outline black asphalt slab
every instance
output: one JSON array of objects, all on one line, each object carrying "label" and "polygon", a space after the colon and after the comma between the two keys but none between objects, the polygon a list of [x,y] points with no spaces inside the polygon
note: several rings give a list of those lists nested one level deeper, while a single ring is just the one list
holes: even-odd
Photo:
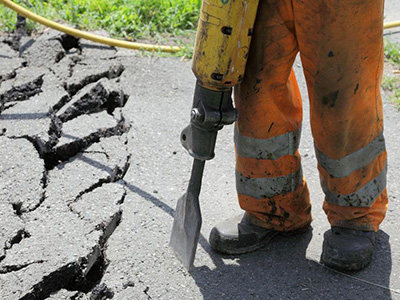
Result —
[{"label": "black asphalt slab", "polygon": [[[330,228],[322,209],[323,194],[320,187],[309,123],[307,94],[300,61],[294,65],[304,100],[304,121],[301,145],[304,173],[310,187],[314,220],[310,232],[293,237],[277,237],[269,246],[257,252],[240,256],[222,256],[212,251],[208,243],[209,232],[217,221],[242,212],[237,204],[234,179],[233,127],[226,127],[219,133],[215,159],[206,163],[203,188],[200,197],[203,215],[203,224],[194,269],[190,274],[185,270],[168,245],[176,202],[187,188],[192,160],[179,143],[180,132],[187,125],[195,82],[190,62],[179,59],[148,56],[132,51],[96,45],[86,41],[66,41],[55,31],[49,30],[37,38],[24,37],[10,44],[10,37],[0,36],[0,96],[1,102],[0,125],[0,299],[69,299],[325,299],[400,299],[400,237],[398,216],[400,211],[400,161],[400,113],[395,105],[384,100],[386,141],[389,155],[388,185],[390,200],[387,216],[377,236],[377,251],[373,261],[366,269],[357,273],[345,274],[328,269],[319,263],[324,232]],[[387,0],[387,22],[400,18],[400,3]],[[396,40],[400,35],[394,31],[389,38]]]}]

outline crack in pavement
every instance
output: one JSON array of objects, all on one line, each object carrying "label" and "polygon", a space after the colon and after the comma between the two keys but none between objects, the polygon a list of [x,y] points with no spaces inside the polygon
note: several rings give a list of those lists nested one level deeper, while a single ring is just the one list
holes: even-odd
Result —
[{"label": "crack in pavement", "polygon": [[11,49],[12,49],[17,52],[19,52],[21,45],[20,41],[22,37],[22,35],[18,34],[14,34],[6,37],[2,42],[3,43],[9,45]]},{"label": "crack in pavement", "polygon": [[79,50],[80,52],[81,50],[80,39],[70,35],[66,34],[61,34],[61,36],[59,36],[59,40],[61,44],[65,51],[68,51],[74,48]]},{"label": "crack in pavement", "polygon": [[2,110],[0,112],[2,112],[15,106],[17,103],[7,103],[9,104],[4,104]]},{"label": "crack in pavement", "polygon": [[17,71],[18,71],[26,67],[27,66],[27,62],[26,61],[22,61],[17,67],[15,67],[11,70],[2,74],[0,74],[0,88],[2,84],[3,83],[16,78],[17,76]]},{"label": "crack in pavement", "polygon": [[68,95],[66,95],[62,97],[51,109],[51,113],[55,113],[68,103],[71,99],[72,98]]},{"label": "crack in pavement", "polygon": [[95,229],[102,231],[102,235],[99,237],[98,244],[92,248],[92,252],[80,260],[79,268],[72,281],[67,285],[63,287],[70,291],[78,291],[86,293],[90,292],[100,282],[109,263],[106,257],[105,250],[106,252],[106,244],[108,240],[120,223],[123,213],[121,209],[111,217],[111,221],[107,224],[102,223]]},{"label": "crack in pavement", "polygon": [[39,261],[34,261],[26,264],[18,265],[7,265],[0,267],[0,274],[5,274],[18,271],[28,267],[29,266],[33,264],[41,264],[45,262],[45,260],[37,260]]},{"label": "crack in pavement", "polygon": [[11,249],[15,244],[19,244],[23,239],[28,238],[31,236],[29,232],[28,232],[24,229],[20,229],[16,234],[16,235],[7,241],[6,241],[4,249],[7,250]]},{"label": "crack in pavement", "polygon": [[127,172],[130,166],[130,154],[127,158],[125,163],[123,167],[115,166],[112,170],[110,175],[104,178],[99,179],[98,181],[86,189],[82,191],[76,196],[72,202],[68,203],[68,208],[69,206],[70,211],[76,214],[81,218],[82,218],[81,214],[75,210],[72,206],[75,203],[81,200],[83,196],[87,194],[92,192],[101,187],[105,184],[119,182],[124,186],[124,192],[122,196],[116,203],[120,205],[124,203],[126,195],[127,195],[127,191],[125,187],[125,182],[123,179]]},{"label": "crack in pavement", "polygon": [[[24,144],[18,140],[26,140],[31,153],[37,153],[39,162],[43,162],[43,170],[35,170],[36,177],[40,183],[40,195],[36,196],[34,204],[28,207],[23,200],[13,197],[11,202],[12,210],[24,223],[5,241],[4,254],[0,259],[0,273],[3,277],[10,273],[21,275],[33,272],[36,277],[24,282],[17,293],[19,299],[46,299],[52,294],[63,289],[77,292],[74,297],[90,293],[90,299],[101,299],[114,296],[112,291],[101,280],[109,264],[107,257],[107,241],[122,221],[123,207],[127,193],[123,179],[129,169],[131,157],[127,145],[130,126],[126,122],[121,110],[118,118],[113,116],[116,109],[124,107],[130,97],[122,89],[108,88],[115,85],[125,68],[122,64],[103,64],[108,67],[85,72],[83,65],[78,65],[84,58],[80,49],[79,40],[66,36],[55,38],[55,34],[50,32],[37,39],[22,51],[25,60],[23,68],[34,66],[45,73],[26,83],[10,87],[0,95],[0,101],[4,110],[12,108],[12,112],[2,116],[2,120],[8,120],[2,132],[10,142]],[[64,173],[78,165],[78,160],[90,164],[91,169],[101,168],[94,178],[88,178],[89,185],[74,185],[83,187],[71,201],[67,195],[57,194],[54,184]],[[66,124],[82,122],[81,116],[97,117],[103,111],[112,116],[109,122],[114,122],[115,126],[95,128],[90,127],[91,133],[84,136],[73,137],[73,142],[59,141],[62,137],[70,135],[70,131],[64,132],[66,128],[74,128]],[[40,97],[33,97],[43,92],[47,92],[53,81],[64,83],[61,89],[62,93],[57,92],[47,110],[37,111],[26,117],[18,111],[21,101],[34,104]],[[14,126],[13,120],[21,122],[28,120],[37,121],[46,120],[40,124],[47,125],[47,130],[42,132],[30,130],[28,134],[16,134],[7,132],[7,126]],[[80,250],[79,255],[65,253],[65,259],[47,254],[46,243],[55,243],[65,245],[54,249],[55,254],[70,243],[76,243]],[[75,226],[87,229],[82,237],[75,237],[72,232],[64,232],[64,221],[57,218],[67,218],[71,214],[75,215],[71,220]],[[8,75],[2,75],[0,82],[11,79],[20,82],[28,73],[21,74],[17,71],[20,66]],[[43,61],[35,61],[40,55],[40,48],[50,52],[55,40],[62,45],[62,50],[57,46],[52,53],[44,55]],[[110,210],[99,210],[99,216],[93,217],[90,212],[99,204],[100,198],[104,206],[109,204]],[[78,54],[70,57],[68,51],[74,48],[78,50]],[[116,146],[121,147],[116,158],[113,152]],[[55,63],[54,68],[47,67],[45,61]],[[103,155],[103,160],[96,161],[96,155]],[[12,280],[12,277],[5,277],[0,280]],[[26,246],[34,252],[25,251]],[[21,42],[16,50],[21,51]],[[35,268],[38,264],[42,265],[39,270]],[[10,166],[9,172],[13,171],[14,166]],[[50,190],[49,184],[54,181]],[[100,162],[106,160],[105,165]]]},{"label": "crack in pavement", "polygon": [[50,274],[44,277],[42,281],[32,287],[31,291],[26,294],[19,299],[21,300],[46,299],[49,295],[65,287],[67,283],[71,282],[79,271],[80,266],[79,266],[78,262],[73,262],[75,263],[70,263],[56,270]]},{"label": "crack in pavement", "polygon": [[103,138],[114,136],[119,136],[129,131],[129,127],[125,126],[125,120],[123,117],[119,120],[117,125],[111,128],[101,129],[85,137],[64,145],[54,148],[49,151],[42,152],[41,157],[45,160],[46,169],[50,170],[59,164],[68,160],[78,154],[82,152],[94,143],[98,143]]},{"label": "crack in pavement", "polygon": [[101,154],[105,155],[105,156],[108,160],[110,157],[105,151],[82,151],[82,153],[93,154]]},{"label": "crack in pavement", "polygon": [[99,82],[87,93],[86,93],[78,100],[69,107],[61,114],[60,113],[59,118],[63,123],[71,120],[85,113],[89,114],[105,110],[111,115],[117,107],[124,107],[129,97],[129,96],[124,94],[122,90],[118,91],[107,91],[103,84]]},{"label": "crack in pavement", "polygon": [[[20,299],[45,299],[54,293],[62,289],[81,292],[85,294],[90,292],[97,293],[96,288],[100,282],[109,263],[106,256],[107,242],[110,237],[121,222],[123,212],[121,208],[107,219],[100,223],[96,227],[96,231],[100,232],[96,243],[85,256],[78,257],[73,261],[62,266],[45,276],[31,288],[29,292],[25,293]],[[0,267],[0,274],[4,274],[12,272],[16,272],[24,269],[35,263],[45,263],[46,261],[39,260],[21,265],[7,265]],[[121,201],[125,197],[124,193],[117,202]]]},{"label": "crack in pavement", "polygon": [[12,237],[5,241],[5,243],[3,248],[4,252],[4,255],[0,256],[0,262],[5,259],[7,251],[8,250],[12,249],[12,248],[15,244],[19,244],[23,239],[28,238],[31,236],[30,233],[25,230],[25,228],[18,230],[16,234]]},{"label": "crack in pavement", "polygon": [[40,207],[42,205],[46,198],[46,190],[48,183],[48,171],[46,168],[43,172],[43,176],[41,181],[42,183],[42,187],[43,189],[41,197],[37,203],[36,205],[35,205],[31,208],[27,210],[22,209],[21,208],[19,212],[20,214],[21,215],[25,213],[29,213],[34,211]]},{"label": "crack in pavement", "polygon": [[0,84],[4,81],[5,81],[15,78],[17,74],[16,71],[16,69],[13,70],[5,74],[0,75]]},{"label": "crack in pavement", "polygon": [[147,285],[144,291],[143,291],[146,296],[147,296],[148,300],[151,300],[153,298],[149,295],[148,291],[149,293],[150,287],[148,286]]},{"label": "crack in pavement", "polygon": [[0,101],[1,105],[3,105],[8,102],[20,101],[24,101],[42,92],[43,79],[44,73],[39,76],[31,81],[26,83],[19,86],[13,87],[9,90],[2,94],[0,94]]},{"label": "crack in pavement", "polygon": [[125,67],[121,64],[117,65],[113,65],[107,70],[106,71],[86,76],[83,78],[77,83],[66,83],[64,86],[65,90],[69,93],[70,96],[74,96],[76,93],[87,85],[91,83],[97,82],[99,80],[103,78],[113,79],[121,76],[121,75],[125,69]]}]

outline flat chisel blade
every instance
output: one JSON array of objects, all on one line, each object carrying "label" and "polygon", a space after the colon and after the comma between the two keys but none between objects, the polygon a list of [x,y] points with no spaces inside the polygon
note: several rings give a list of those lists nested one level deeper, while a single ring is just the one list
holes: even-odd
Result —
[{"label": "flat chisel blade", "polygon": [[185,268],[190,271],[193,265],[201,228],[202,220],[199,201],[199,197],[205,162],[200,160],[194,159],[191,176],[187,192],[178,200],[176,209],[174,219],[170,241],[170,245],[179,259],[181,260]]}]

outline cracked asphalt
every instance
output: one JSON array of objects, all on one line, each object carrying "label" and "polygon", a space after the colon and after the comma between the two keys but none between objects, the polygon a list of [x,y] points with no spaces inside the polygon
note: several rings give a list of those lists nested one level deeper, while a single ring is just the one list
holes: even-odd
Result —
[{"label": "cracked asphalt", "polygon": [[[389,156],[388,184],[390,197],[388,214],[378,234],[376,255],[371,265],[361,272],[345,275],[328,269],[318,264],[324,232],[330,228],[322,210],[323,193],[320,188],[308,119],[308,103],[304,101],[304,129],[301,145],[304,173],[309,183],[313,206],[313,230],[303,235],[289,238],[279,237],[261,251],[241,256],[220,256],[212,251],[207,241],[210,230],[218,220],[240,213],[235,194],[234,175],[233,128],[228,126],[219,134],[215,159],[207,163],[201,197],[203,224],[194,270],[189,274],[175,257],[168,244],[177,199],[184,193],[190,176],[191,158],[180,145],[180,132],[187,125],[195,80],[191,72],[191,63],[175,58],[148,57],[140,53],[67,38],[52,30],[47,30],[37,38],[0,36],[0,299],[10,300],[17,299],[248,299],[400,299],[400,236],[398,222],[400,200],[399,167],[400,114],[394,105],[384,100],[386,137]],[[387,0],[387,21],[395,20],[400,4]],[[294,66],[305,101],[306,89],[300,62]],[[400,35],[394,30],[390,38],[397,40]]]}]

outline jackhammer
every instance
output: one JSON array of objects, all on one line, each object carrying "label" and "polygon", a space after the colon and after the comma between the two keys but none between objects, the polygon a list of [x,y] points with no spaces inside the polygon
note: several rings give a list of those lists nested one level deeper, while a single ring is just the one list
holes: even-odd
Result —
[{"label": "jackhammer", "polygon": [[190,124],[181,132],[181,142],[184,147],[194,159],[191,176],[187,191],[178,201],[170,241],[170,245],[187,270],[192,268],[198,242],[202,220],[199,201],[199,197],[205,162],[213,158],[217,135],[217,132],[227,125],[234,123],[237,118],[237,114],[232,102],[232,88],[243,79],[259,0],[203,0],[200,15],[195,46],[192,69],[197,79],[190,119]]}]

